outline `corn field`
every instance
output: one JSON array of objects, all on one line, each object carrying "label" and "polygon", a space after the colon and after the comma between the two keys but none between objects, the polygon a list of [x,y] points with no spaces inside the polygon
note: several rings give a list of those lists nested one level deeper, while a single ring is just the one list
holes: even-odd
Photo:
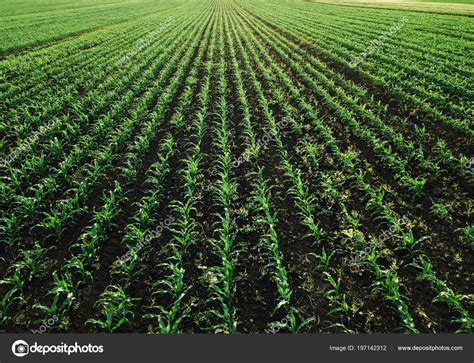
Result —
[{"label": "corn field", "polygon": [[474,44],[474,24],[470,16],[379,9],[287,0],[245,0],[29,1],[29,7],[7,0],[1,17],[1,51],[0,324],[0,332],[29,332],[47,328],[47,332],[194,333],[471,333],[473,328],[474,168]]}]

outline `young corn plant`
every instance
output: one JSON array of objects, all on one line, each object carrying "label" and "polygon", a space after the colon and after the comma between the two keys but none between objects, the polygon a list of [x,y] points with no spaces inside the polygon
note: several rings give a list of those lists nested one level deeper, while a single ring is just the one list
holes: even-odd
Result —
[{"label": "young corn plant", "polygon": [[61,322],[58,328],[65,328],[69,325],[69,321],[67,317],[68,312],[72,309],[77,299],[77,285],[73,283],[72,278],[70,273],[65,273],[62,277],[58,276],[56,270],[53,274],[54,285],[47,295],[53,295],[53,300],[50,306],[43,305],[39,303],[34,304],[33,308],[38,310],[48,316],[57,316],[59,321]]},{"label": "young corn plant", "polygon": [[102,208],[94,214],[94,222],[82,236],[80,241],[72,246],[80,249],[79,257],[81,258],[84,264],[90,267],[97,261],[97,254],[100,243],[106,236],[108,232],[113,226],[113,221],[120,211],[119,204],[123,198],[123,190],[120,184],[116,181],[115,188],[103,196],[104,204]]},{"label": "young corn plant", "polygon": [[16,296],[14,295],[18,292],[16,290],[12,289],[9,290],[9,291],[4,294],[0,301],[0,330],[3,330],[5,325],[7,322],[11,317],[9,313],[10,308],[18,301],[23,301],[21,296]]},{"label": "young corn plant", "polygon": [[229,130],[228,117],[229,111],[226,99],[228,91],[227,81],[225,77],[225,60],[222,27],[219,31],[218,44],[218,50],[220,58],[217,70],[217,93],[218,97],[216,106],[217,110],[213,130],[214,138],[213,145],[217,151],[217,157],[214,163],[214,173],[216,177],[215,186],[213,190],[213,203],[218,210],[215,215],[217,219],[214,223],[215,229],[215,238],[210,239],[214,253],[220,261],[217,265],[213,266],[210,270],[217,282],[210,285],[211,297],[207,300],[217,306],[209,311],[217,320],[212,327],[215,332],[234,333],[237,327],[236,312],[234,305],[234,299],[236,288],[234,280],[235,264],[238,254],[234,247],[235,233],[235,223],[232,218],[232,211],[237,185],[231,174],[232,156],[229,143]]},{"label": "young corn plant", "polygon": [[86,324],[91,324],[96,326],[106,332],[111,333],[117,330],[125,323],[129,322],[130,317],[134,317],[133,309],[135,302],[140,299],[128,297],[122,287],[113,285],[109,285],[100,297],[96,303],[96,307],[100,310],[103,319],[90,319],[86,321]]},{"label": "young corn plant", "polygon": [[431,287],[438,295],[433,299],[433,303],[438,302],[445,303],[451,311],[457,314],[457,316],[453,321],[461,326],[457,331],[457,333],[472,333],[474,324],[474,320],[470,315],[469,311],[464,308],[462,304],[462,300],[469,300],[469,297],[465,295],[455,293],[452,289],[447,286],[446,282],[441,280],[436,277],[433,271],[431,262],[429,261],[427,257],[421,257],[410,265],[422,270],[417,278],[417,281],[427,281]]},{"label": "young corn plant", "polygon": [[407,305],[404,301],[402,296],[400,293],[400,282],[397,273],[389,270],[384,270],[372,285],[372,291],[383,296],[384,299],[393,303],[400,316],[400,317],[405,328],[408,333],[419,333],[414,324],[414,322]]},{"label": "young corn plant", "polygon": [[323,246],[321,250],[321,254],[318,254],[314,252],[311,252],[310,255],[316,257],[319,261],[323,268],[327,270],[328,269],[330,265],[330,261],[336,251],[333,251],[328,254],[326,251],[325,247]]},{"label": "young corn plant", "polygon": [[418,238],[415,237],[411,229],[407,232],[403,231],[398,235],[399,241],[397,246],[394,250],[400,250],[405,251],[408,256],[412,257],[416,255],[419,251],[417,247],[422,241],[430,239],[429,235]]},{"label": "young corn plant", "polygon": [[337,280],[327,271],[323,272],[325,280],[329,283],[330,289],[323,295],[328,301],[331,308],[328,314],[341,317],[341,322],[332,324],[331,323],[330,327],[335,328],[342,330],[342,332],[351,334],[356,333],[348,327],[351,323],[351,317],[354,307],[350,305],[347,301],[347,296],[345,293],[341,293],[341,276]]},{"label": "young corn plant", "polygon": [[9,314],[9,310],[16,302],[22,303],[24,300],[23,295],[24,281],[22,277],[20,269],[16,268],[12,276],[3,278],[0,282],[0,286],[3,285],[9,286],[9,288],[1,299],[0,302],[0,330],[2,328],[10,317]]},{"label": "young corn plant", "polygon": [[465,245],[472,250],[474,250],[474,226],[470,225],[465,227],[459,228],[455,231],[459,233],[460,237],[460,238]]},{"label": "young corn plant", "polygon": [[27,271],[27,280],[29,281],[41,271],[44,269],[44,261],[46,258],[46,253],[53,247],[46,248],[42,247],[38,241],[35,241],[33,247],[34,248],[22,250],[20,253],[20,259],[14,266],[18,269],[22,271]]},{"label": "young corn plant", "polygon": [[314,219],[314,206],[316,203],[316,198],[309,195],[302,181],[299,170],[294,170],[291,164],[284,158],[283,163],[286,169],[286,174],[291,180],[293,185],[290,190],[290,193],[293,194],[295,201],[295,205],[299,212],[302,218],[302,224],[306,226],[309,231],[306,235],[307,237],[311,237],[313,241],[313,245],[318,246],[322,236],[322,231]]},{"label": "young corn plant", "polygon": [[286,327],[290,332],[295,333],[299,332],[313,321],[316,317],[303,318],[297,309],[292,306],[291,301],[293,292],[290,287],[286,269],[283,262],[282,254],[279,248],[279,244],[278,235],[275,228],[276,222],[276,215],[271,213],[271,192],[263,176],[263,168],[259,167],[256,174],[257,180],[254,187],[256,191],[254,198],[256,203],[256,212],[260,214],[259,223],[261,223],[267,231],[266,235],[262,238],[261,243],[268,251],[269,262],[265,268],[270,271],[272,278],[276,284],[279,300],[273,311],[273,315],[282,308],[288,316],[288,322]]},{"label": "young corn plant", "polygon": [[[190,309],[186,307],[183,310],[182,301],[185,296],[188,289],[185,287],[183,279],[184,277],[184,270],[181,266],[181,256],[179,256],[177,262],[175,256],[171,256],[170,261],[159,265],[165,267],[170,273],[165,276],[163,280],[155,282],[154,287],[153,295],[170,295],[171,299],[171,303],[167,306],[155,305],[150,306],[150,309],[158,310],[158,313],[153,313],[145,314],[143,318],[150,318],[158,321],[158,332],[163,334],[178,333],[180,324],[183,318],[187,317]],[[179,250],[174,253],[179,255]]]}]

